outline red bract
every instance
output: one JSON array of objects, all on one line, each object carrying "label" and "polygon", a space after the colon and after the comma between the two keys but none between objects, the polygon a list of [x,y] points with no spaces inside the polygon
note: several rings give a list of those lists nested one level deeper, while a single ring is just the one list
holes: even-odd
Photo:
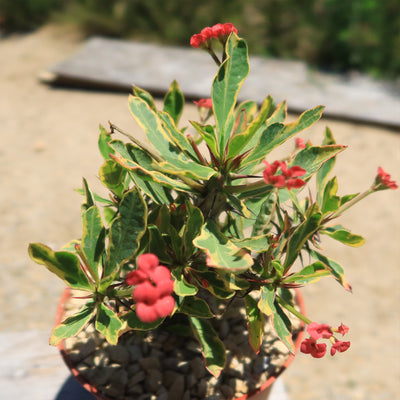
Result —
[{"label": "red bract", "polygon": [[196,34],[192,36],[190,40],[190,45],[195,48],[197,48],[201,47],[201,46],[207,39],[202,35],[200,34]]},{"label": "red bract", "polygon": [[203,28],[199,34],[195,34],[191,37],[190,42],[190,46],[197,48],[201,47],[204,43],[213,38],[224,39],[228,36],[233,32],[237,33],[238,31],[235,26],[231,23],[227,23],[223,24],[219,23],[211,27],[207,27]]},{"label": "red bract", "polygon": [[194,101],[194,104],[198,105],[196,106],[198,107],[211,109],[212,107],[212,99],[210,98],[203,98],[196,101]]},{"label": "red bract", "polygon": [[304,140],[301,138],[296,138],[295,140],[295,144],[296,148],[300,149],[304,149],[306,146]]},{"label": "red bract", "polygon": [[170,270],[164,266],[159,265],[158,257],[151,253],[139,255],[137,261],[138,269],[130,272],[126,279],[127,285],[137,285],[133,292],[133,297],[137,303],[136,308],[137,315],[140,320],[147,323],[153,322],[160,318],[164,318],[172,312],[175,306],[175,300],[171,295],[174,283],[171,277]]},{"label": "red bract", "polygon": [[349,332],[349,327],[345,325],[342,322],[341,325],[334,331],[336,331],[341,334],[344,335]]},{"label": "red bract", "polygon": [[[274,187],[281,188],[285,187],[289,190],[293,188],[299,188],[305,185],[305,181],[296,177],[306,174],[306,170],[298,166],[294,166],[288,169],[285,162],[274,161],[273,165],[264,160],[265,168],[263,174],[265,182],[274,186]],[[279,167],[282,173],[281,175],[275,175],[278,169]]]},{"label": "red bract", "polygon": [[332,345],[330,353],[333,356],[336,352],[336,351],[340,352],[344,352],[350,347],[350,343],[348,340],[347,342],[339,341],[338,340]]},{"label": "red bract", "polygon": [[315,322],[311,322],[307,327],[307,331],[310,335],[312,339],[317,340],[321,338],[328,339],[333,335],[331,328],[328,324],[319,324]]},{"label": "red bract", "polygon": [[325,355],[326,351],[326,344],[324,343],[317,343],[316,340],[312,339],[313,338],[309,338],[302,341],[300,348],[300,351],[306,354],[310,354],[312,357],[317,358],[321,358]]},{"label": "red bract", "polygon": [[384,186],[379,189],[397,189],[398,187],[397,183],[393,180],[391,180],[391,175],[387,173],[380,167],[379,166],[377,175],[375,181],[377,186]]},{"label": "red bract", "polygon": [[151,270],[155,268],[159,265],[159,261],[156,255],[155,255],[151,253],[141,254],[137,259],[137,262],[138,268],[142,270],[147,271]]}]

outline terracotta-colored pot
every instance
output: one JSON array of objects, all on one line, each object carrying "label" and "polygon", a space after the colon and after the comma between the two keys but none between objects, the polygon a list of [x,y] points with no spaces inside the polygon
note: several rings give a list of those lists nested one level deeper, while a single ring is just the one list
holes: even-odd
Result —
[{"label": "terracotta-colored pot", "polygon": [[[295,346],[295,354],[291,354],[283,366],[279,374],[272,376],[258,389],[238,398],[233,399],[236,400],[268,400],[273,384],[276,380],[293,361],[300,347],[304,335],[304,331],[302,329],[297,336],[294,344]],[[59,349],[64,361],[70,370],[75,379],[88,391],[93,394],[96,399],[101,400],[116,400],[109,397],[98,391],[97,388],[88,383],[85,379],[72,364],[64,347],[64,340],[58,346]],[[71,289],[66,288],[60,299],[56,314],[56,325],[62,321],[65,310],[65,304],[71,296]],[[300,290],[296,289],[296,300],[301,311],[304,315],[305,309],[304,300]]]}]

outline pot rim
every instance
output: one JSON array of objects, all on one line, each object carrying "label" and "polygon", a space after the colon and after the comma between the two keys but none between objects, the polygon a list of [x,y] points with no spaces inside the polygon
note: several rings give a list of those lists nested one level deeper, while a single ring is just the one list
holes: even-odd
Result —
[{"label": "pot rim", "polygon": [[[294,353],[290,353],[289,357],[283,365],[278,374],[270,376],[260,387],[240,397],[235,398],[232,400],[251,400],[251,397],[269,389],[276,380],[289,366],[293,361],[299,350],[304,334],[304,326],[306,325],[302,322],[300,331],[299,332],[294,343],[295,349]],[[100,392],[96,387],[89,384],[72,364],[69,358],[64,345],[64,339],[57,346],[64,361],[64,362],[70,370],[75,379],[88,391],[94,395],[99,400],[115,400]],[[65,303],[71,296],[71,288],[67,287],[63,292],[56,311],[55,324],[57,325],[61,322],[65,309]],[[299,288],[295,288],[295,292],[296,300],[300,309],[303,314],[305,313],[305,305],[304,298]]]}]

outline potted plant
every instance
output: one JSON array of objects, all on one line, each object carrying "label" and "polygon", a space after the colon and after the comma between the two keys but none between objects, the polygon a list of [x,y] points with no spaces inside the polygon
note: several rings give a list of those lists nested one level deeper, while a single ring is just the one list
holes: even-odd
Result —
[{"label": "potted plant", "polygon": [[[216,24],[191,37],[191,46],[207,50],[218,66],[211,90],[211,98],[198,101],[200,120],[183,127],[179,124],[185,100],[176,81],[165,96],[163,110],[158,110],[150,93],[135,86],[129,100],[130,111],[145,133],[149,143],[145,144],[111,123],[108,131],[101,126],[98,144],[105,161],[98,174],[110,196],[92,193],[87,182],[83,179],[82,237],[69,243],[58,252],[39,242],[30,244],[28,252],[34,261],[47,267],[68,285],[50,341],[52,345],[60,345],[69,365],[80,373],[99,398],[134,399],[220,399],[245,398],[261,388],[266,390],[256,398],[266,398],[268,389],[263,381],[271,382],[283,369],[275,362],[278,357],[284,366],[300,346],[301,351],[317,358],[324,356],[329,345],[331,355],[348,350],[351,342],[342,340],[348,329],[346,325],[317,323],[305,316],[298,288],[330,275],[346,290],[351,290],[341,266],[322,252],[319,243],[322,234],[351,246],[363,245],[364,239],[335,222],[342,213],[373,192],[398,187],[382,167],[366,192],[339,196],[337,178],[331,175],[337,157],[346,147],[337,143],[327,127],[321,145],[313,145],[293,137],[320,119],[324,107],[318,106],[301,114],[295,122],[286,123],[286,102],[276,105],[269,95],[260,106],[251,100],[237,103],[239,91],[249,72],[247,43],[232,24]],[[289,140],[293,140],[292,151],[283,159],[271,160],[270,152]],[[304,325],[309,336],[301,342]]]}]

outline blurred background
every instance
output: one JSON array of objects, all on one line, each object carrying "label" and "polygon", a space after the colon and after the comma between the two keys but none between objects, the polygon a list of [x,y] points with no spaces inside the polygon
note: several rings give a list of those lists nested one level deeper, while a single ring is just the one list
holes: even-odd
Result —
[{"label": "blurred background", "polygon": [[288,59],[299,59],[307,62],[313,67],[331,71],[347,72],[353,70],[363,71],[378,77],[397,78],[400,71],[400,1],[393,0],[230,0],[228,7],[225,1],[205,0],[145,0],[0,0],[0,28],[3,33],[32,30],[49,21],[75,25],[85,35],[97,34],[115,37],[132,38],[169,44],[188,45],[188,38],[205,26],[210,26],[218,22],[233,22],[248,42],[252,53]]}]

